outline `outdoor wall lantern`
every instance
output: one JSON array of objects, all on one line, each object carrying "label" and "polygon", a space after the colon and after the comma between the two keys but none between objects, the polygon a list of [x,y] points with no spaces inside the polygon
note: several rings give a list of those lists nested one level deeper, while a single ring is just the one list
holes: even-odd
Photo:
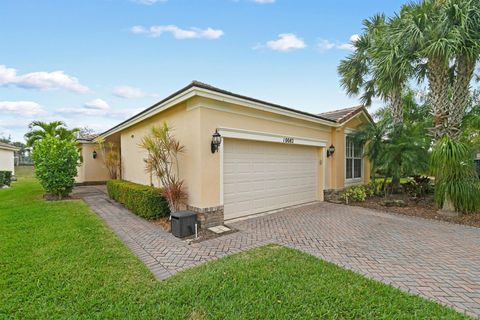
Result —
[{"label": "outdoor wall lantern", "polygon": [[332,143],[331,145],[327,150],[327,157],[329,157],[333,155],[335,151],[335,147]]},{"label": "outdoor wall lantern", "polygon": [[97,152],[94,150],[92,154],[94,160],[95,159],[97,158]]},{"label": "outdoor wall lantern", "polygon": [[212,136],[211,149],[212,154],[218,151],[219,149],[220,144],[221,146],[222,139],[221,135],[218,133],[218,129],[217,128],[215,132]]}]

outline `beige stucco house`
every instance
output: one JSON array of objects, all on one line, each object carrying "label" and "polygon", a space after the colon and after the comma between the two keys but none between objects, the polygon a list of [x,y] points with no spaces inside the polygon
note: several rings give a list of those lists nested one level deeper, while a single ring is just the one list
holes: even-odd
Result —
[{"label": "beige stucco house", "polygon": [[97,143],[92,135],[92,138],[84,137],[77,139],[79,147],[81,159],[81,165],[77,169],[77,174],[75,181],[77,185],[88,184],[98,184],[105,183],[109,178],[109,174],[103,158],[105,156],[100,151]]},{"label": "beige stucco house", "polygon": [[[195,81],[140,113],[103,133],[98,137],[117,144],[121,155],[121,177],[126,180],[147,185],[158,185],[158,181],[145,171],[144,159],[147,153],[138,146],[142,138],[148,134],[151,127],[167,122],[174,130],[174,135],[185,147],[185,153],[179,158],[180,174],[187,187],[189,209],[205,215],[224,215],[225,220],[304,203],[323,200],[325,190],[337,190],[349,185],[367,183],[370,175],[370,166],[363,156],[361,146],[355,145],[350,136],[359,125],[372,120],[363,106],[356,107],[319,114],[312,114],[230,92]],[[92,155],[95,145],[90,141],[84,141],[83,149],[85,161],[79,171],[78,183],[90,180],[104,180],[106,171],[100,158],[93,159]],[[216,131],[221,135],[222,141],[217,152],[211,150],[212,136]],[[333,154],[329,151],[330,147],[334,148]]]},{"label": "beige stucco house", "polygon": [[19,150],[20,149],[12,145],[0,142],[0,171],[11,171],[13,176],[15,173],[15,152]]}]

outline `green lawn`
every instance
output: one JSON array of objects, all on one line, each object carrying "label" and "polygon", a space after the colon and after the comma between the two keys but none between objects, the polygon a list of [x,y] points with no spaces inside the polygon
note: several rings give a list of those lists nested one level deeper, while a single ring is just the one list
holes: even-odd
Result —
[{"label": "green lawn", "polygon": [[35,179],[19,171],[19,181],[10,189],[0,190],[0,318],[38,319],[53,318],[67,318],[190,319],[376,319],[462,319],[462,315],[436,304],[402,292],[297,251],[273,245],[256,249],[203,265],[179,274],[162,283],[156,282],[149,272],[87,206],[81,201],[46,202],[41,199],[42,190]]}]

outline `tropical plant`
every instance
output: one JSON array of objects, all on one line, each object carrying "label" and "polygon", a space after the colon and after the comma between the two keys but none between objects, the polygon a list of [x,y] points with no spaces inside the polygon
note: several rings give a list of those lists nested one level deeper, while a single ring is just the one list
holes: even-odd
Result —
[{"label": "tropical plant", "polygon": [[464,116],[470,97],[470,83],[473,78],[475,65],[480,56],[480,0],[424,0],[417,3],[411,3],[403,6],[400,13],[396,19],[397,23],[392,26],[391,42],[400,42],[405,45],[401,48],[406,51],[403,55],[411,58],[410,63],[415,69],[415,77],[420,82],[428,80],[430,100],[434,117],[434,127],[432,131],[435,138],[439,139],[445,135],[455,139],[459,137]]},{"label": "tropical plant", "polygon": [[[424,116],[428,107],[415,101],[415,93],[412,91],[407,91],[402,97],[402,106],[405,115],[403,124],[394,125],[394,120],[389,108],[380,108],[374,116],[377,120],[376,124],[369,123],[359,127],[354,136],[356,140],[365,145],[364,151],[366,157],[370,160],[372,167],[372,181],[375,181],[377,173],[382,174],[385,179],[392,178],[391,186],[396,190],[400,190],[400,178],[413,175],[425,173],[428,169],[428,151],[431,144],[431,139],[427,136],[428,118]],[[383,186],[388,186],[385,182]]]},{"label": "tropical plant", "polygon": [[62,140],[74,141],[76,138],[75,134],[80,130],[76,128],[70,130],[66,128],[66,124],[62,121],[54,121],[49,123],[40,121],[34,121],[29,124],[29,129],[30,131],[25,134],[25,137],[28,147],[33,147],[37,141],[41,140],[49,136],[58,138]]},{"label": "tropical plant", "polygon": [[441,140],[438,141],[433,149],[431,162],[432,164],[432,172],[435,177],[435,198],[437,205],[445,210],[467,213],[474,212],[480,209],[480,183],[477,175],[475,169],[471,150],[467,144],[461,142],[457,142],[445,135]]},{"label": "tropical plant", "polygon": [[79,155],[75,141],[62,139],[48,135],[41,140],[36,140],[32,155],[35,166],[35,173],[46,192],[52,195],[58,199],[62,199],[72,191],[77,173],[77,168],[79,161]]},{"label": "tropical plant", "polygon": [[178,156],[184,152],[184,147],[174,136],[171,128],[165,122],[162,126],[156,127],[152,127],[150,134],[142,138],[140,146],[149,153],[145,161],[147,173],[153,174],[158,178],[161,184],[163,196],[167,199],[171,212],[178,212],[187,200],[187,194],[184,187],[184,182],[179,177],[179,169]]},{"label": "tropical plant", "polygon": [[364,21],[364,31],[353,43],[355,51],[340,63],[338,70],[341,77],[341,85],[349,95],[361,95],[361,100],[364,105],[369,106],[374,97],[380,97],[389,105],[393,118],[393,123],[394,127],[401,124],[403,120],[402,94],[412,70],[409,61],[409,57],[404,54],[408,52],[401,49],[402,42],[392,42],[390,39],[391,25],[397,23],[396,19],[391,19],[387,21],[385,15],[381,14],[373,17]]},{"label": "tropical plant", "polygon": [[112,142],[107,142],[104,140],[99,140],[97,143],[102,153],[103,157],[103,161],[108,171],[110,179],[118,179],[120,175],[119,176],[120,166],[120,154],[116,145]]}]

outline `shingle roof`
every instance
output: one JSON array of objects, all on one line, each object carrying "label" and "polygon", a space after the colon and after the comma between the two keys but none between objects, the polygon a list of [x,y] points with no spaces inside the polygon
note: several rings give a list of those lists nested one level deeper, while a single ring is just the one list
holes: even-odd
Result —
[{"label": "shingle roof", "polygon": [[77,142],[90,142],[94,140],[98,135],[99,134],[87,134],[85,135],[81,135],[76,138]]},{"label": "shingle roof", "polygon": [[[360,106],[323,113],[319,114],[315,114],[284,106],[235,93],[195,80],[183,88],[177,91],[151,106],[130,118],[124,121],[104,132],[100,136],[107,135],[113,131],[132,121],[139,118],[153,109],[192,88],[198,88],[207,90],[245,100],[288,111],[332,123],[333,126],[336,123],[341,123],[358,112],[364,109],[370,120],[372,119],[364,107]],[[348,109],[348,114],[342,114]]]},{"label": "shingle roof", "polygon": [[368,119],[372,120],[368,112],[367,112],[365,107],[361,105],[360,105],[358,106],[357,106],[346,108],[320,113],[319,116],[321,116],[330,120],[334,121],[338,123],[342,123],[348,120],[357,114],[365,110],[365,114],[370,118]]},{"label": "shingle roof", "polygon": [[100,136],[107,134],[113,130],[137,118],[146,113],[165,102],[173,98],[194,87],[204,89],[238,98],[266,105],[280,109],[293,112],[314,118],[323,120],[328,122],[335,123],[335,121],[322,116],[279,105],[274,103],[269,102],[246,96],[238,94],[212,86],[208,84],[195,80],[191,82],[191,83],[144,110],[130,118],[102,133]]}]

